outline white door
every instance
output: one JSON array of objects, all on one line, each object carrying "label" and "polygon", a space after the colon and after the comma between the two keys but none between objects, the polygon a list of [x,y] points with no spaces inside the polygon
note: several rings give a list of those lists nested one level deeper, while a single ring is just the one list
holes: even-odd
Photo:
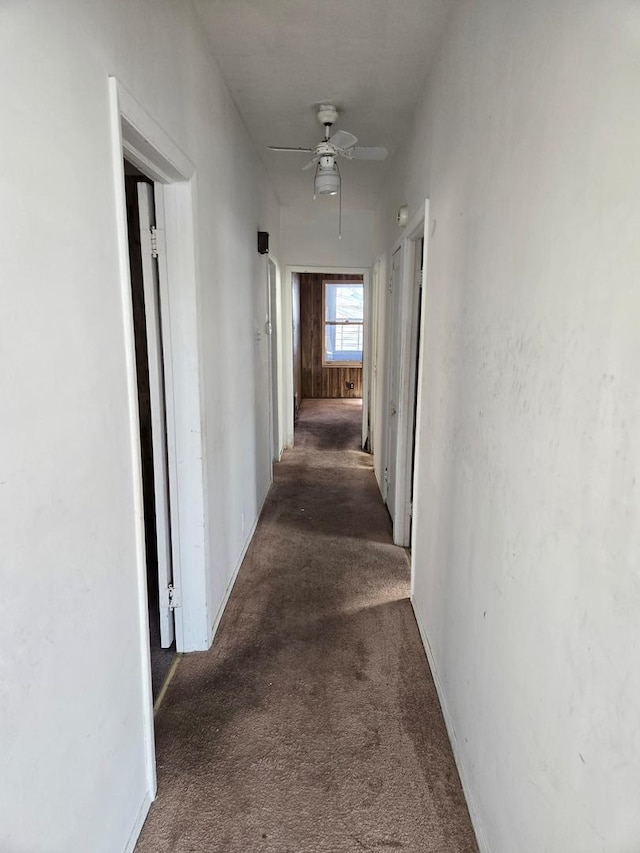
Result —
[{"label": "white door", "polygon": [[144,300],[148,358],[153,458],[153,465],[159,592],[161,646],[167,648],[173,643],[175,633],[173,612],[170,605],[169,588],[172,581],[171,542],[166,431],[165,390],[163,359],[161,311],[159,295],[157,252],[157,239],[152,241],[152,228],[155,233],[155,217],[153,188],[147,183],[140,182],[137,187],[142,258]]},{"label": "white door", "polygon": [[362,391],[362,419],[361,448],[370,449],[369,433],[370,411],[370,367],[371,359],[370,354],[372,350],[370,337],[372,325],[371,320],[371,305],[372,301],[370,292],[371,286],[368,282],[363,281],[363,309],[363,318],[364,322],[363,335]]},{"label": "white door", "polygon": [[271,450],[273,461],[279,461],[280,453],[279,406],[278,371],[277,309],[277,295],[276,268],[274,262],[269,258],[268,265],[268,332],[270,336],[269,351],[270,397]]},{"label": "white door", "polygon": [[392,258],[392,271],[387,298],[387,336],[387,398],[388,408],[387,412],[386,501],[392,519],[396,518],[396,498],[398,423],[398,416],[400,381],[400,351],[401,337],[399,328],[401,287],[401,249],[397,249]]},{"label": "white door", "polygon": [[403,540],[406,546],[411,546],[411,537],[413,498],[413,487],[415,460],[417,416],[417,401],[419,366],[422,302],[423,264],[423,239],[413,241],[413,264],[414,268],[411,313],[411,329],[408,400],[407,413],[408,438],[407,481],[407,497],[403,522],[404,530]]}]

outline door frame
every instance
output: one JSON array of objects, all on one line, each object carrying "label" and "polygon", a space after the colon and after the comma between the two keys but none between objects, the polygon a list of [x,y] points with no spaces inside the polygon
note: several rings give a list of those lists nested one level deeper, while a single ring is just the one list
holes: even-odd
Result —
[{"label": "door frame", "polygon": [[[342,266],[325,266],[287,265],[285,269],[284,286],[281,294],[282,316],[282,329],[292,329],[293,324],[292,303],[292,274],[308,273],[358,275],[362,276],[364,288],[364,325],[362,380],[363,391],[362,402],[362,446],[364,447],[368,439],[369,421],[370,350],[367,325],[370,325],[369,308],[371,297],[370,289],[371,275],[371,268]],[[282,399],[284,403],[283,408],[283,447],[294,447],[294,412],[293,339],[292,334],[283,335],[283,367]]]},{"label": "door frame", "polygon": [[138,585],[138,608],[147,774],[150,797],[154,798],[157,791],[149,637],[147,583],[137,385],[124,174],[124,157],[154,181],[157,230],[165,232],[165,267],[160,278],[160,299],[167,323],[164,344],[169,481],[173,490],[171,502],[172,560],[178,607],[174,610],[177,652],[209,648],[211,631],[207,594],[206,474],[202,423],[201,358],[198,320],[194,202],[195,190],[195,167],[174,142],[115,77],[108,78],[116,223],[129,406],[129,426],[133,479],[131,484],[135,509],[136,569]]},{"label": "door frame", "polygon": [[[402,308],[404,282],[403,277],[405,259],[403,255],[402,244],[396,244],[390,254],[389,277],[385,298],[385,333],[384,338],[385,360],[384,382],[385,418],[384,441],[385,453],[383,463],[383,483],[382,496],[392,520],[395,544],[404,544],[396,539],[397,530],[398,484],[398,447],[402,423],[401,412],[402,390],[401,351],[404,340],[402,322],[404,314]],[[395,447],[392,449],[391,434],[395,423]],[[396,378],[396,396],[395,401],[391,392]],[[389,504],[390,490],[394,495],[393,508]],[[396,282],[394,267],[396,256],[398,273]],[[400,492],[400,500],[404,499]]]},{"label": "door frame", "polygon": [[280,461],[281,455],[280,401],[279,360],[278,356],[279,348],[280,327],[278,315],[278,271],[276,261],[271,257],[267,255],[266,274],[267,278],[268,332],[270,337],[269,344],[269,390],[271,451],[272,461],[276,462]]},{"label": "door frame", "polygon": [[[396,479],[395,488],[395,511],[392,515],[394,544],[406,547],[411,546],[412,530],[412,467],[414,456],[414,412],[419,402],[412,390],[416,388],[416,367],[418,371],[418,389],[420,379],[421,361],[417,343],[423,341],[422,328],[418,329],[414,310],[415,302],[415,276],[416,242],[424,237],[423,258],[423,275],[421,325],[424,325],[424,303],[427,251],[427,237],[424,226],[429,220],[429,199],[416,212],[390,251],[391,258],[399,248],[401,252],[401,271],[399,307],[399,317],[395,318],[400,338],[398,374],[399,387],[397,416],[398,420],[395,466]],[[384,435],[388,434],[387,423]],[[389,411],[385,415],[388,422]],[[416,495],[414,482],[414,502]]]}]

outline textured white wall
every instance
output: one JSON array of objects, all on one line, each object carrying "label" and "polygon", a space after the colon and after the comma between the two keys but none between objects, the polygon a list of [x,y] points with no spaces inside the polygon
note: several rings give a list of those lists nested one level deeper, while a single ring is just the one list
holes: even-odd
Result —
[{"label": "textured white wall", "polygon": [[0,850],[46,853],[113,853],[124,849],[147,795],[143,733],[143,668],[139,635],[131,448],[109,120],[108,75],[114,74],[196,164],[198,193],[196,208],[208,490],[211,618],[237,564],[270,478],[265,375],[266,339],[255,340],[264,305],[264,261],[256,253],[256,229],[269,230],[277,247],[278,215],[276,201],[262,185],[243,127],[213,63],[189,2],[127,2],[67,0],[54,4],[42,1],[4,5],[0,17],[0,71],[7,84],[0,94],[2,228],[0,232],[0,396],[2,400],[0,467],[1,582],[9,601],[0,624],[0,733]]},{"label": "textured white wall", "polygon": [[414,547],[416,608],[428,644],[479,834],[490,853],[629,853],[640,848],[640,669],[637,662],[640,639],[640,397],[637,372],[640,361],[640,110],[640,6],[624,0],[555,3],[491,0],[462,3],[453,18],[416,120],[417,134],[407,143],[408,163],[379,212],[383,224],[404,194],[402,179],[419,198],[430,196],[432,221],[426,297]]}]

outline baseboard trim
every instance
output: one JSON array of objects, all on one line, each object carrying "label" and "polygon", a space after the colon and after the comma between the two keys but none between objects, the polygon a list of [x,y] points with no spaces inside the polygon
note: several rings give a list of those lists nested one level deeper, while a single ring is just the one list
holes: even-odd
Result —
[{"label": "baseboard trim", "polygon": [[226,607],[237,578],[240,569],[253,538],[256,530],[268,495],[273,481],[271,481],[263,497],[257,512],[253,525],[245,542],[238,560],[225,592],[225,594],[213,621],[210,633],[209,642],[209,647],[211,647],[218,629],[221,619]]},{"label": "baseboard trim", "polygon": [[146,792],[145,796],[141,805],[126,845],[124,849],[124,853],[133,853],[147,816],[152,803],[152,799],[149,792]]},{"label": "baseboard trim", "polygon": [[460,752],[459,743],[447,704],[444,690],[439,675],[424,623],[422,619],[414,595],[410,599],[419,632],[428,661],[434,681],[458,772],[469,811],[478,846],[481,853],[491,853],[483,830],[479,812],[469,784],[467,772]]}]

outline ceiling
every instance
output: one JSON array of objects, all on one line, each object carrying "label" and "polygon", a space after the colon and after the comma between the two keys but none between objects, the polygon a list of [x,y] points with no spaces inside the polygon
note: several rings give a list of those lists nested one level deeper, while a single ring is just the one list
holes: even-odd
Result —
[{"label": "ceiling", "polygon": [[219,67],[282,205],[306,205],[313,198],[313,171],[301,171],[311,154],[268,152],[267,145],[315,147],[325,132],[317,120],[315,107],[321,103],[334,104],[341,112],[333,130],[344,129],[356,134],[361,146],[386,146],[391,156],[384,162],[339,161],[343,180],[343,206],[354,209],[374,208],[393,155],[407,131],[432,58],[454,0],[195,0]]}]

